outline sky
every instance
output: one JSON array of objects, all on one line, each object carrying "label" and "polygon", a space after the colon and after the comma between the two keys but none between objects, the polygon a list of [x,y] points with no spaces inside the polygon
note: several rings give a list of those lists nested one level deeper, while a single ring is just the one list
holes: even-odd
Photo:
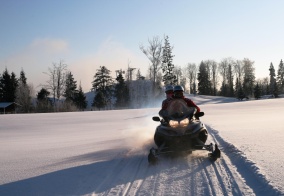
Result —
[{"label": "sky", "polygon": [[157,116],[161,105],[151,108],[98,111],[25,114],[10,114],[0,115],[0,195],[67,195],[194,195],[214,195],[251,196],[284,195],[284,171],[283,167],[284,129],[283,121],[284,109],[284,98],[241,101],[231,98],[203,96],[190,96],[205,114],[200,120],[204,123],[209,133],[206,144],[217,144],[221,152],[221,158],[214,162],[208,160],[208,151],[194,151],[190,154],[183,154],[179,156],[159,156],[157,165],[149,165],[147,158],[150,148],[156,147],[153,140],[156,127],[161,123],[152,121],[152,117]]},{"label": "sky", "polygon": [[256,78],[268,77],[270,62],[277,69],[280,61],[283,57],[284,33],[284,28],[282,24],[284,2],[280,0],[264,1],[251,0],[231,1],[220,0],[214,1],[206,0],[202,1],[184,0],[177,1],[161,0],[130,1],[126,0],[108,0],[104,1],[92,0],[77,1],[73,0],[52,1],[43,1],[29,0],[25,1],[15,0],[0,0],[0,74],[6,67],[9,72],[15,72],[18,77],[22,68],[25,72],[29,83],[33,83],[34,89],[38,89],[48,81],[48,75],[44,74],[53,64],[62,61],[68,65],[68,69],[72,72],[77,83],[82,85],[84,92],[91,90],[91,83],[97,70],[101,66],[106,66],[115,78],[115,70],[126,70],[128,66],[132,68],[140,69],[142,75],[146,76],[150,62],[138,46],[149,46],[148,40],[156,36],[163,40],[165,35],[169,36],[170,43],[173,48],[173,65],[184,67],[189,63],[199,64],[202,60],[214,60],[218,62],[224,58],[231,57],[237,60],[248,58],[254,62]]}]

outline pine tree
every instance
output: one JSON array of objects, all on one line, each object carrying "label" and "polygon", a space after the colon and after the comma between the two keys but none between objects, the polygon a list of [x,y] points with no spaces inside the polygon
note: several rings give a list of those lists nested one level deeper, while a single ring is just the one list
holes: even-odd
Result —
[{"label": "pine tree", "polygon": [[241,84],[239,80],[239,78],[236,79],[235,88],[235,95],[238,97],[241,86]]},{"label": "pine tree", "polygon": [[276,76],[274,67],[272,63],[273,62],[271,62],[269,70],[270,80],[269,86],[270,88],[270,94],[273,94],[275,97],[278,96],[278,92],[277,85],[275,77]]},{"label": "pine tree", "polygon": [[225,81],[223,81],[220,89],[220,95],[223,96],[227,96],[228,94],[229,88],[227,84],[226,85]]},{"label": "pine tree", "polygon": [[175,75],[173,73],[174,65],[172,62],[173,58],[172,51],[173,48],[170,45],[168,36],[166,36],[165,39],[164,47],[163,48],[162,65],[162,70],[164,75],[163,76],[163,81],[166,85],[169,84],[173,85],[177,84],[177,79]]},{"label": "pine tree", "polygon": [[3,92],[3,87],[2,80],[2,76],[0,72],[0,103],[2,101],[4,93]]},{"label": "pine tree", "polygon": [[116,79],[117,83],[118,82],[115,86],[115,88],[114,95],[116,99],[116,104],[114,105],[118,108],[121,108],[129,106],[129,101],[130,99],[129,94],[129,90],[127,86],[121,73],[120,72]]},{"label": "pine tree", "polygon": [[278,70],[277,75],[277,84],[279,87],[279,91],[280,93],[284,93],[284,67],[282,59],[281,59]]},{"label": "pine tree", "polygon": [[[97,73],[95,74],[94,79],[92,83],[92,86],[96,93],[96,95],[94,98],[93,104],[92,105],[99,108],[100,109],[105,107],[106,106],[111,104],[112,93],[112,89],[113,81],[110,75],[110,70],[108,70],[105,66],[101,66],[100,69],[97,69]],[[98,105],[98,104],[102,104],[103,105]]]},{"label": "pine tree", "polygon": [[10,89],[11,87],[10,92],[10,96],[11,96],[10,98],[11,102],[15,102],[16,98],[16,92],[19,82],[18,84],[18,80],[15,73],[13,71],[11,74],[11,84]]},{"label": "pine tree", "polygon": [[233,83],[234,77],[233,79],[232,67],[230,63],[228,66],[228,71],[227,75],[228,79],[227,77],[228,81],[228,91],[226,95],[226,96],[231,97],[235,96],[234,95],[234,88]]},{"label": "pine tree", "polygon": [[100,110],[106,106],[107,105],[106,98],[105,99],[104,95],[102,91],[97,91],[97,92],[94,98],[92,106],[96,107]]},{"label": "pine tree", "polygon": [[242,86],[241,85],[237,92],[237,98],[240,100],[244,100],[242,99],[246,98],[246,96],[243,90]]},{"label": "pine tree", "polygon": [[261,97],[261,89],[258,83],[257,83],[254,89],[254,96],[257,100],[258,99]]},{"label": "pine tree", "polygon": [[273,90],[274,88],[273,94],[275,98],[278,98],[279,94],[279,91],[277,83],[275,81],[274,86]]},{"label": "pine tree", "polygon": [[20,105],[22,107],[18,107],[17,110],[18,112],[22,112],[27,113],[31,111],[33,106],[32,105],[32,87],[27,84],[27,79],[25,75],[25,73],[22,68],[20,75],[20,76],[17,89],[16,90],[16,103]]},{"label": "pine tree", "polygon": [[74,79],[73,74],[70,72],[68,72],[66,76],[66,81],[65,90],[63,95],[66,99],[67,102],[74,102],[76,93],[77,93],[79,92],[75,89],[77,89],[77,84],[75,83],[77,83]]},{"label": "pine tree", "polygon": [[37,111],[40,112],[47,112],[52,111],[52,101],[50,101],[48,97],[50,94],[50,93],[47,89],[43,88],[38,92],[37,97]]},{"label": "pine tree", "polygon": [[24,70],[22,69],[20,73],[20,75],[19,82],[20,82],[25,85],[27,84],[27,78],[26,78]]},{"label": "pine tree", "polygon": [[18,86],[18,81],[14,72],[11,73],[11,76],[9,73],[7,69],[7,67],[4,71],[0,80],[0,84],[1,94],[0,101],[5,102],[15,102],[16,96],[16,90]]},{"label": "pine tree", "polygon": [[76,98],[74,100],[75,104],[79,110],[82,110],[86,109],[87,105],[86,97],[82,89],[81,84],[79,86],[78,93],[77,91],[74,97]]},{"label": "pine tree", "polygon": [[49,94],[50,96],[50,92],[44,88],[43,88],[38,92],[37,97],[37,99],[40,101],[44,100],[45,101],[49,100],[48,99]]},{"label": "pine tree", "polygon": [[211,93],[211,84],[209,79],[207,67],[204,63],[203,61],[200,63],[198,77],[197,76],[198,83],[198,90],[200,95],[210,95]]}]

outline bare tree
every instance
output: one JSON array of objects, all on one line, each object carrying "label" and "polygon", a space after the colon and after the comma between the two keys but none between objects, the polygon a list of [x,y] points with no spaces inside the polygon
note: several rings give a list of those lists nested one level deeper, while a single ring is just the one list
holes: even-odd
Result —
[{"label": "bare tree", "polygon": [[226,84],[227,76],[228,66],[230,62],[230,59],[228,58],[224,58],[224,60],[223,58],[219,64],[218,69],[221,76],[223,80],[222,79],[222,83]]},{"label": "bare tree", "polygon": [[244,58],[243,63],[244,73],[243,86],[244,92],[248,95],[253,95],[253,91],[255,80],[255,73],[254,62],[247,58]]},{"label": "bare tree", "polygon": [[241,60],[237,60],[233,65],[233,72],[235,73],[236,79],[238,79],[241,83],[243,76],[243,72],[244,74],[243,69],[243,61]]},{"label": "bare tree", "polygon": [[63,95],[64,91],[66,77],[67,65],[63,63],[63,62],[61,59],[60,62],[58,64],[54,63],[52,68],[48,68],[48,73],[44,73],[47,74],[49,76],[49,80],[47,82],[46,88],[51,90],[52,92],[54,103],[56,106],[56,98],[59,100],[62,95]]},{"label": "bare tree", "polygon": [[218,74],[217,70],[218,66],[217,67],[217,62],[213,60],[208,60],[204,61],[204,62],[207,67],[209,76],[209,79],[212,85],[212,94],[215,96],[217,93],[218,78]]},{"label": "bare tree", "polygon": [[184,87],[185,91],[188,92],[189,92],[186,87],[187,83],[187,76],[186,71],[187,73],[187,68],[186,67],[182,67],[181,69],[182,73],[180,80],[180,83],[179,84]]},{"label": "bare tree", "polygon": [[150,61],[151,62],[150,71],[150,79],[153,80],[154,86],[154,90],[155,88],[157,74],[161,68],[162,47],[162,40],[160,40],[158,36],[156,36],[151,39],[153,40],[148,39],[149,46],[146,48],[142,45],[140,45],[140,47],[141,51],[145,54]]},{"label": "bare tree", "polygon": [[218,69],[220,74],[222,78],[221,90],[220,94],[224,96],[230,96],[232,95],[234,90],[233,87],[233,80],[232,67],[235,63],[235,61],[233,58],[230,57],[222,59],[218,66]]},{"label": "bare tree", "polygon": [[186,67],[186,71],[187,69],[186,73],[189,80],[190,92],[191,93],[195,94],[195,90],[194,89],[196,88],[194,88],[196,80],[197,69],[196,64],[192,63],[188,63]]}]

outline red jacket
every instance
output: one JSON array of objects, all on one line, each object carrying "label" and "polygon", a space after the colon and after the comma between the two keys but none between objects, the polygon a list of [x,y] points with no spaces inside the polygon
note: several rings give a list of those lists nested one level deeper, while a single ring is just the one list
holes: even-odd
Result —
[{"label": "red jacket", "polygon": [[[200,112],[200,108],[190,99],[184,97],[184,96],[180,99],[183,99],[186,103],[188,107],[195,107],[197,109],[197,113]],[[166,99],[162,102],[162,110],[168,109],[167,108],[170,102],[174,99],[176,98],[168,98]]]}]

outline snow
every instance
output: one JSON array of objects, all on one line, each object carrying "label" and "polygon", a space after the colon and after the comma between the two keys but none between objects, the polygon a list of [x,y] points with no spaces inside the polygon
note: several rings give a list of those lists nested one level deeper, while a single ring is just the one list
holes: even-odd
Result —
[{"label": "snow", "polygon": [[208,143],[212,142],[218,144],[222,152],[222,158],[214,162],[210,162],[205,151],[195,151],[189,155],[174,157],[162,157],[158,164],[154,166],[148,166],[147,156],[149,149],[154,146],[153,137],[157,122],[152,121],[152,116],[157,115],[160,107],[143,109],[61,113],[0,115],[0,195],[284,195],[284,182],[283,155],[284,126],[282,121],[284,114],[284,99],[272,99],[241,101],[231,98],[197,96],[192,98],[206,114],[201,119],[209,131]]}]

